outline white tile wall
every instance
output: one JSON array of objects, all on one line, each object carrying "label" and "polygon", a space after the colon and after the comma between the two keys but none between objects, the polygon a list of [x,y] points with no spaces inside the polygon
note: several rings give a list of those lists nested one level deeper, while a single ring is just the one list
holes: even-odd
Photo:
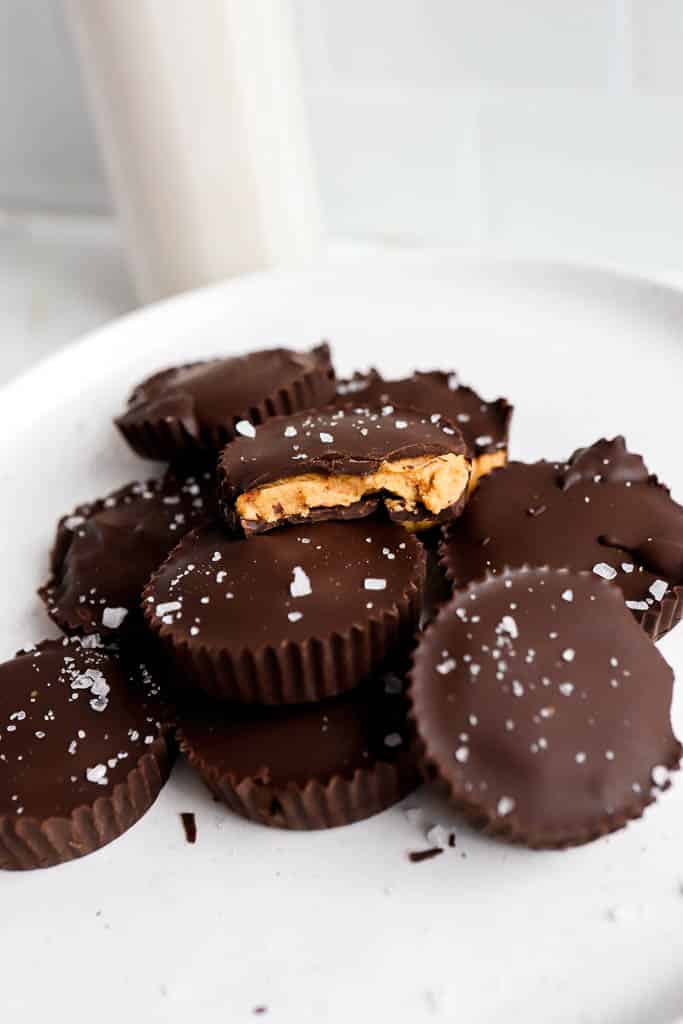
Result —
[{"label": "white tile wall", "polygon": [[428,94],[403,93],[399,99],[390,91],[366,93],[361,88],[345,91],[313,91],[310,96],[310,108],[325,209],[335,230],[354,236],[380,236],[386,240],[415,242],[425,238],[466,245],[477,243],[479,174],[478,168],[476,107],[469,100],[435,91]]},{"label": "white tile wall", "polygon": [[633,31],[633,68],[635,86],[647,93],[683,95],[683,3],[679,0],[630,0]]},{"label": "white tile wall", "polygon": [[683,162],[683,134],[672,129],[682,115],[678,100],[649,101],[635,96],[628,101],[610,96],[541,95],[520,98],[513,106],[503,100],[485,104],[480,115],[484,206],[488,214],[487,236],[494,244],[531,251],[546,248],[552,239],[560,239],[562,253],[570,258],[612,263],[629,262],[642,265],[683,265],[683,195],[680,185]]},{"label": "white tile wall", "polygon": [[[611,18],[611,0],[451,0],[327,0],[320,5],[332,72],[348,83],[414,83],[475,88],[492,86],[554,88],[605,87]],[[307,10],[313,5],[297,0]]]},{"label": "white tile wall", "polygon": [[60,0],[0,0],[0,204],[12,207],[43,207],[84,210],[101,209],[107,205],[106,190],[82,93],[78,67],[64,21],[63,6]]},{"label": "white tile wall", "polygon": [[[680,196],[683,156],[679,127],[683,120],[683,0],[313,0],[292,0],[299,34],[312,127],[329,227],[333,234],[487,245],[528,253],[665,266],[683,266],[683,203]],[[107,201],[60,3],[55,0],[2,0],[0,7],[0,204],[105,210]]]}]

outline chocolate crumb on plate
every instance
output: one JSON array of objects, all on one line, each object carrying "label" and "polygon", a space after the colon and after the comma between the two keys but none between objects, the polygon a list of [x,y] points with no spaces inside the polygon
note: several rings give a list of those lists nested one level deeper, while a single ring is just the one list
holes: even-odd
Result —
[{"label": "chocolate crumb on plate", "polygon": [[418,851],[413,851],[408,854],[409,860],[414,863],[418,863],[427,860],[431,859],[443,853],[444,849],[441,847],[434,847]]},{"label": "chocolate crumb on plate", "polygon": [[627,610],[618,590],[590,573],[521,568],[482,579],[457,592],[423,636],[414,654],[410,692],[413,714],[426,759],[448,785],[453,801],[487,832],[534,848],[561,847],[589,842],[641,816],[678,767],[682,748],[672,732],[670,714],[674,674]]},{"label": "chocolate crumb on plate", "polygon": [[454,518],[464,506],[471,469],[470,453],[458,427],[443,418],[436,422],[424,414],[391,406],[374,408],[349,406],[272,420],[256,430],[254,438],[240,438],[225,446],[218,467],[223,508],[230,525],[241,527],[247,536],[289,523],[354,518],[370,515],[383,503],[391,518],[417,530]]},{"label": "chocolate crumb on plate", "polygon": [[180,816],[184,831],[187,843],[192,844],[196,843],[197,835],[196,815],[192,812],[181,812]]}]

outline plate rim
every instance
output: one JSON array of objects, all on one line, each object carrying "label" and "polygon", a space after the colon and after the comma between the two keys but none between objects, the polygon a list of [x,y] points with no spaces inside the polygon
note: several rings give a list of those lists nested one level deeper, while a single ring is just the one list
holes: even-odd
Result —
[{"label": "plate rim", "polygon": [[146,323],[151,331],[157,329],[170,317],[187,317],[194,309],[206,306],[226,296],[226,304],[230,297],[267,286],[300,283],[306,280],[338,280],[360,274],[366,290],[368,273],[425,275],[430,278],[460,271],[481,271],[489,267],[492,272],[516,275],[547,273],[576,279],[588,278],[597,279],[604,285],[653,290],[683,303],[683,284],[658,279],[656,275],[611,266],[532,258],[472,257],[432,249],[405,253],[372,253],[369,260],[365,257],[353,263],[328,263],[314,268],[295,270],[272,269],[245,274],[182,292],[156,302],[135,308],[75,337],[12,378],[0,388],[0,415],[6,415],[32,387],[35,381],[51,371],[62,373],[62,367],[79,358],[90,348],[126,329],[135,329]]}]

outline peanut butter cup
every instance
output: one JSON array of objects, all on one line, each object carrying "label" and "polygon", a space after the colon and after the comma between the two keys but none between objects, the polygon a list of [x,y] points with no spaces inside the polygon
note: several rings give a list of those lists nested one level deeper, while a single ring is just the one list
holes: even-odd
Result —
[{"label": "peanut butter cup", "polygon": [[457,592],[422,638],[414,656],[410,692],[414,717],[427,762],[449,786],[453,799],[474,822],[493,834],[537,848],[558,848],[586,842],[624,826],[628,820],[639,817],[679,765],[681,750],[669,723],[674,674],[626,609],[618,590],[589,573],[522,568],[487,577]]},{"label": "peanut butter cup", "polygon": [[124,664],[114,647],[105,647],[97,636],[46,641],[0,665],[0,869],[26,869],[51,866],[91,853],[127,831],[154,802],[170,772],[170,758],[166,735],[160,723],[162,706],[156,686],[144,664]]},{"label": "peanut butter cup", "polygon": [[255,425],[265,422],[269,418],[323,405],[332,400],[335,394],[335,381],[329,348],[325,343],[310,351],[298,352],[284,347],[254,352],[243,356],[192,363],[159,372],[144,381],[133,391],[126,410],[115,422],[132,449],[144,457],[173,461],[204,450],[216,450],[240,433],[250,436]]},{"label": "peanut butter cup", "polygon": [[575,452],[568,462],[512,463],[483,480],[460,519],[445,530],[441,561],[456,586],[489,572],[498,574],[505,566],[544,565],[590,571],[620,587],[627,606],[655,640],[679,622],[683,609],[683,508],[672,499],[667,488],[648,472],[641,456],[628,452],[623,437],[601,441]]},{"label": "peanut butter cup", "polygon": [[392,674],[370,681],[345,696],[312,704],[269,709],[240,706],[208,704],[178,711],[180,748],[214,795],[238,814],[265,825],[293,829],[319,829],[349,824],[380,812],[406,796],[420,784],[412,741],[413,728],[407,721],[402,679]]},{"label": "peanut butter cup", "polygon": [[65,633],[96,633],[107,635],[141,625],[139,603],[142,590],[152,573],[187,531],[209,520],[215,509],[215,485],[212,473],[200,471],[189,476],[168,472],[163,480],[129,484],[103,499],[81,506],[59,521],[51,559],[51,579],[38,591],[50,616]]},{"label": "peanut butter cup", "polygon": [[254,438],[243,437],[226,446],[219,461],[221,495],[228,521],[241,526],[246,535],[264,532],[282,524],[363,517],[375,511],[383,500],[391,519],[420,530],[457,516],[464,505],[471,468],[467,447],[458,428],[440,416],[431,417],[389,406],[378,409],[348,406],[273,420],[256,430]]},{"label": "peanut butter cup", "polygon": [[152,578],[144,592],[142,603],[149,626],[160,639],[179,685],[202,690],[211,697],[245,703],[274,704],[314,701],[349,690],[382,668],[389,655],[410,647],[421,609],[426,557],[419,541],[391,522],[374,519],[296,527],[263,536],[257,542],[231,537],[217,525],[189,533]]},{"label": "peanut butter cup", "polygon": [[490,402],[485,401],[471,388],[459,384],[456,373],[439,371],[415,372],[409,377],[395,380],[384,379],[374,368],[365,373],[357,373],[350,379],[337,382],[338,396],[343,400],[352,400],[361,404],[385,406],[390,403],[419,410],[430,415],[439,414],[458,425],[473,455],[470,489],[474,488],[480,478],[507,461],[510,424],[514,407],[505,399],[500,398]]}]

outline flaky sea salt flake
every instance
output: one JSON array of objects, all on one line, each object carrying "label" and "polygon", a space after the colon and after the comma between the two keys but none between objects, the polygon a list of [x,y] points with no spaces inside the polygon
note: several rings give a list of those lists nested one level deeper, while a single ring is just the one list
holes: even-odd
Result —
[{"label": "flaky sea salt flake", "polygon": [[248,420],[240,420],[235,425],[236,432],[242,436],[252,439],[254,439],[256,435],[255,427]]},{"label": "flaky sea salt flake", "polygon": [[128,614],[128,609],[123,607],[105,607],[102,614],[102,623],[103,627],[114,630],[119,628]]},{"label": "flaky sea salt flake", "polygon": [[310,579],[301,566],[295,566],[293,569],[293,579],[290,585],[290,595],[294,598],[299,598],[310,595],[312,591]]},{"label": "flaky sea salt flake", "polygon": [[617,574],[617,572],[615,568],[605,562],[595,563],[592,570],[595,575],[607,580],[611,580],[615,578]]},{"label": "flaky sea salt flake", "polygon": [[515,809],[516,803],[512,797],[506,796],[502,796],[497,803],[497,814],[502,817],[504,817],[511,813]]}]

